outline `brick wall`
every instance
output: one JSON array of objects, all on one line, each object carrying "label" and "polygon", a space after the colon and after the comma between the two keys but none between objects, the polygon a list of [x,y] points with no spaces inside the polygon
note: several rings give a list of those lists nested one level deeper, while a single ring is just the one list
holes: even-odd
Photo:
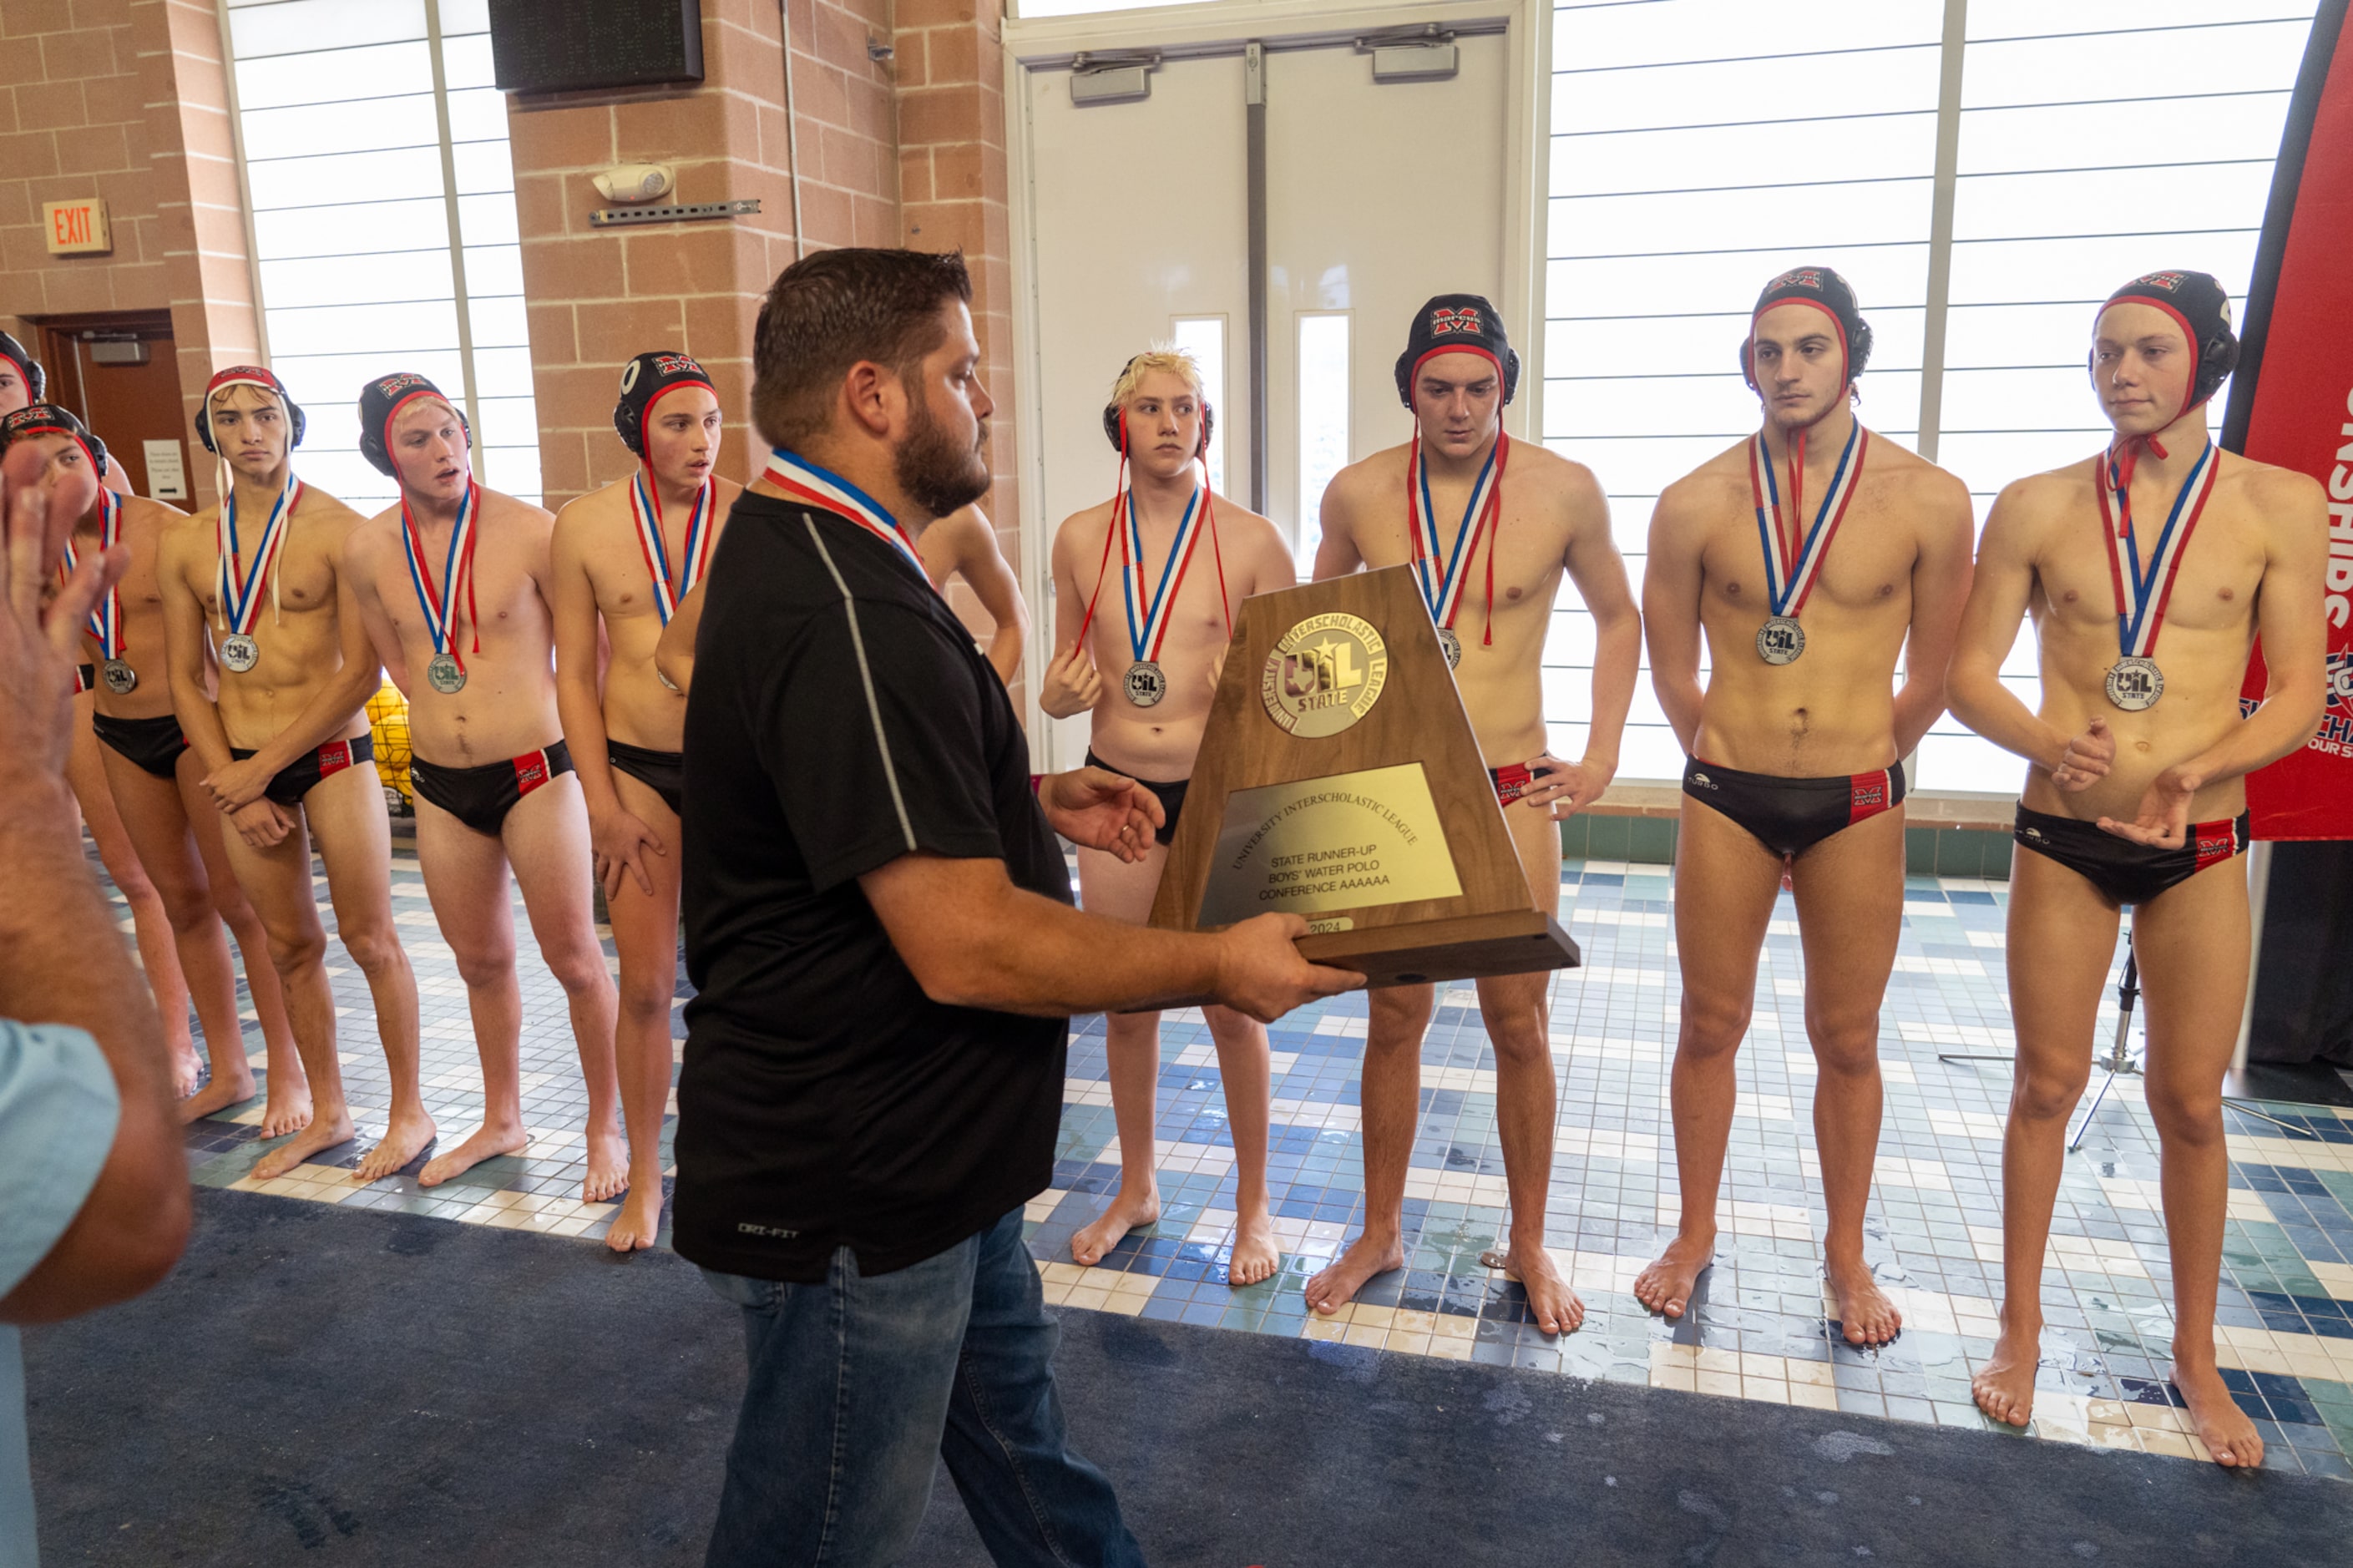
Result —
[{"label": "brick wall", "polygon": [[[984,504],[997,530],[1000,548],[1018,573],[1020,554],[1011,314],[1010,225],[1000,0],[896,0],[894,41],[899,120],[900,243],[914,249],[964,251],[975,285],[972,312],[981,351],[983,382],[998,402],[992,430],[993,493]],[[987,627],[987,619],[959,584],[950,597],[969,626]],[[1042,605],[1032,605],[1033,637],[1050,637],[1052,623]]]},{"label": "brick wall", "polygon": [[[619,363],[645,349],[685,346],[711,370],[731,427],[723,470],[747,479],[762,455],[748,425],[751,335],[759,302],[772,279],[796,258],[785,82],[776,0],[703,0],[705,82],[690,91],[511,100],[509,112],[541,434],[543,486],[550,507],[628,474],[632,460],[609,423]],[[885,38],[888,0],[792,0],[794,119],[797,121],[803,217],[809,245],[891,244],[897,228],[888,67],[868,58],[867,37]],[[623,162],[674,163],[680,204],[758,197],[759,215],[616,232],[593,230],[589,213],[607,205],[590,184],[594,174]]]},{"label": "brick wall", "polygon": [[[92,311],[170,309],[185,401],[192,417],[213,367],[256,354],[258,339],[238,185],[233,159],[216,12],[204,0],[7,0],[0,5],[0,325],[37,346],[27,319]],[[114,249],[102,257],[53,257],[47,253],[39,217],[42,203],[96,195],[108,202]],[[200,505],[212,500],[209,466],[197,463],[193,476]]]}]

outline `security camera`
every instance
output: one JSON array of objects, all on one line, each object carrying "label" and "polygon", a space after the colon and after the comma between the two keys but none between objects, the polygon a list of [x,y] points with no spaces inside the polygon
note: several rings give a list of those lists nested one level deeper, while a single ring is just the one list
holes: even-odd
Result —
[{"label": "security camera", "polygon": [[651,201],[668,194],[675,187],[675,172],[671,166],[633,163],[621,165],[596,174],[592,182],[599,194],[608,200],[624,204]]}]

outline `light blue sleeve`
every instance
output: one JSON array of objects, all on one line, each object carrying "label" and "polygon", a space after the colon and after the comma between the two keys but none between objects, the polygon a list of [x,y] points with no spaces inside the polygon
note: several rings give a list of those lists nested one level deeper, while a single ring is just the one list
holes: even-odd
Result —
[{"label": "light blue sleeve", "polygon": [[58,1025],[28,1026],[0,1018],[0,1298],[11,1292],[51,1250],[85,1203],[111,1152],[120,1116],[119,1094],[108,1061],[94,1039],[82,1029]]}]

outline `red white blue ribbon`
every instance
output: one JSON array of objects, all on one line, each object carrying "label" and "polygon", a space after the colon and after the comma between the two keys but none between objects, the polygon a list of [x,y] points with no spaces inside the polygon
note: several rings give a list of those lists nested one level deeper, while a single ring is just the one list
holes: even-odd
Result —
[{"label": "red white blue ribbon", "polygon": [[1156,662],[1166,636],[1176,599],[1199,537],[1208,488],[1204,484],[1189,498],[1172,541],[1156,591],[1147,599],[1140,593],[1147,578],[1145,547],[1132,489],[1125,493],[1120,507],[1124,593],[1130,640],[1137,662]]},{"label": "red white blue ribbon", "polygon": [[2163,619],[2187,545],[2212,489],[2219,467],[2211,439],[2184,481],[2144,569],[2138,542],[2132,530],[2128,507],[2129,473],[2110,452],[2096,458],[2095,479],[2117,612],[2120,652],[2126,657],[2153,658]]},{"label": "red white blue ribbon", "polygon": [[[124,646],[122,635],[119,584],[111,586],[88,616],[88,633],[100,646],[101,658],[110,661],[121,658]],[[102,552],[111,549],[120,542],[121,531],[121,503],[120,496],[100,487],[100,549]],[[59,572],[60,582],[69,580],[79,565],[79,554],[69,534],[65,543]]]},{"label": "red white blue ribbon", "polygon": [[435,654],[448,653],[463,673],[464,666],[454,646],[461,580],[465,585],[468,612],[475,623],[473,651],[480,653],[479,621],[472,595],[472,569],[479,488],[470,477],[451,531],[441,586],[437,593],[427,567],[422,535],[411,513],[405,491],[401,504],[406,560]]},{"label": "red white blue ribbon", "polygon": [[[1413,552],[1412,563],[1435,625],[1441,629],[1452,628],[1468,574],[1463,568],[1475,553],[1479,536],[1500,524],[1500,488],[1507,462],[1508,435],[1500,431],[1474,485],[1450,552],[1443,543],[1430,498],[1426,469],[1419,453],[1419,431],[1417,426],[1409,453],[1407,486]],[[1492,642],[1493,541],[1490,534],[1488,554],[1489,628],[1484,641]]]},{"label": "red white blue ribbon", "polygon": [[249,570],[242,567],[237,509],[233,486],[216,511],[217,597],[227,635],[249,635],[258,622],[261,584],[270,577],[304,486],[290,474],[264,525]]},{"label": "red white blue ribbon", "polygon": [[[1869,435],[1858,420],[1853,426],[1828,489],[1801,540],[1785,525],[1778,484],[1761,431],[1750,440],[1752,488],[1766,566],[1769,612],[1776,616],[1798,618],[1819,576],[1833,539],[1851,501],[1865,462]],[[1802,515],[1800,492],[1804,458],[1804,431],[1800,428],[1791,443],[1790,510]]]},{"label": "red white blue ribbon", "polygon": [[785,448],[774,449],[763,477],[780,490],[824,510],[842,516],[901,551],[911,567],[931,586],[930,579],[912,539],[886,509],[848,480]]},{"label": "red white blue ribbon", "polygon": [[668,626],[678,606],[702,578],[712,550],[715,481],[706,477],[698,493],[690,519],[684,543],[682,574],[674,584],[667,552],[659,493],[642,466],[632,482],[629,499],[645,563],[654,586],[655,599],[661,626]]}]

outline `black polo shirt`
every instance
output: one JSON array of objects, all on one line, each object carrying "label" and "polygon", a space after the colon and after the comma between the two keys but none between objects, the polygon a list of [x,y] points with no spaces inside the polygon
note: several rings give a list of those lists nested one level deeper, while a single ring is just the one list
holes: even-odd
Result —
[{"label": "black polo shirt", "polygon": [[1050,1184],[1065,1068],[1067,1022],[943,1005],[925,996],[866,900],[856,879],[911,852],[1003,860],[1017,887],[1070,902],[1061,852],[1030,792],[1027,743],[1001,682],[936,592],[898,548],[841,515],[748,491],[735,502],[708,576],[685,728],[682,899],[689,976],[700,993],[685,1008],[689,1034],[678,1091],[673,1242],[681,1256],[717,1270],[777,1280],[817,1282],[845,1244],[869,1275],[910,1267],[978,1232]]}]

